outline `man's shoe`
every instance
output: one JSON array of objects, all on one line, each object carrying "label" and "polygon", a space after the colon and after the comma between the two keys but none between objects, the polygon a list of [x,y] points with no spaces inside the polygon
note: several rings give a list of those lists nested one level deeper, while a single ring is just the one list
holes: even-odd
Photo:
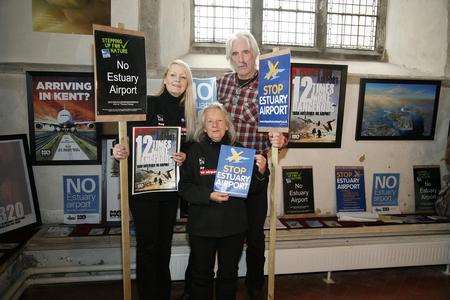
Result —
[{"label": "man's shoe", "polygon": [[190,294],[189,294],[185,292],[184,292],[180,298],[180,300],[189,300],[191,299]]}]

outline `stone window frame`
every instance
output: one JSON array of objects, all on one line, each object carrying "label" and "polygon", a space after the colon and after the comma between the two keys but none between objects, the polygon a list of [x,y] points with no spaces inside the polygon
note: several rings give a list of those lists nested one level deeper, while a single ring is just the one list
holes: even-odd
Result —
[{"label": "stone window frame", "polygon": [[[316,0],[316,24],[315,47],[306,47],[279,45],[270,45],[262,44],[262,27],[263,5],[263,0],[251,0],[251,31],[258,43],[262,52],[269,52],[275,47],[283,48],[287,47],[291,49],[292,55],[301,57],[325,59],[344,59],[378,61],[386,61],[387,57],[385,50],[386,27],[387,5],[389,0],[379,0],[378,16],[374,50],[362,50],[335,48],[326,48],[326,35],[327,29],[326,25],[327,15],[327,0]],[[198,43],[194,42],[194,0],[190,0],[191,4],[191,33],[190,42],[191,46],[190,53],[221,54],[225,53],[224,44],[220,43]]]}]

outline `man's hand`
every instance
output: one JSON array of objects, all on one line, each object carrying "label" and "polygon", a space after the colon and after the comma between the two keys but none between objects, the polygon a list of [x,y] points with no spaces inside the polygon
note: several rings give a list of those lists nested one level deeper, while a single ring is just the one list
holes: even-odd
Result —
[{"label": "man's hand", "polygon": [[282,133],[278,132],[269,132],[269,139],[272,145],[272,147],[277,148],[282,148],[286,146],[288,142],[288,140],[286,136]]},{"label": "man's hand", "polygon": [[129,155],[129,151],[127,146],[120,144],[116,144],[113,148],[113,154],[114,158],[118,160],[127,159]]}]

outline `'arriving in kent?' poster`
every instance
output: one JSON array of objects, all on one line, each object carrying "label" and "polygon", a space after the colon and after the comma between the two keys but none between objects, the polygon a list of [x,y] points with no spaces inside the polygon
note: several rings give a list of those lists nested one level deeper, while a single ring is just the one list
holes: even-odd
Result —
[{"label": "'arriving in kent?' poster", "polygon": [[27,72],[28,87],[30,140],[32,159],[37,164],[79,164],[96,163],[98,158],[97,135],[94,108],[95,103],[94,94],[93,73],[47,72]]}]

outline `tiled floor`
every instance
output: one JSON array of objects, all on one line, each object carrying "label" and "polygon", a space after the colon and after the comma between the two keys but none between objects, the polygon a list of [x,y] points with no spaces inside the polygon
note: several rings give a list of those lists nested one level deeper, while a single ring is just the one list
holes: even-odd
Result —
[{"label": "tiled floor", "polygon": [[[450,300],[450,275],[444,275],[445,266],[428,266],[422,267],[383,269],[333,272],[332,277],[336,284],[326,284],[322,279],[326,277],[327,273],[314,273],[277,276],[275,286],[275,300],[290,300],[305,299],[309,300],[320,299],[361,299],[365,300],[378,299],[401,299]],[[29,287],[22,296],[20,300],[51,300],[76,300],[97,300],[122,299],[122,281],[109,282],[65,284]],[[182,293],[184,282],[173,282],[173,299],[179,299]],[[240,278],[238,300],[244,299],[244,281]],[[138,299],[134,295],[133,299]]]}]

